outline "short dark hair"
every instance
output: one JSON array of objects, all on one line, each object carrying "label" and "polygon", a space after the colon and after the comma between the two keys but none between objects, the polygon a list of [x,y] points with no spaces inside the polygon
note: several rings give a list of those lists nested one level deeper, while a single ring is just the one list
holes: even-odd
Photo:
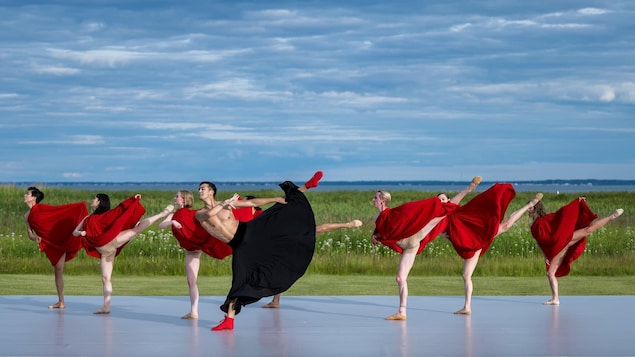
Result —
[{"label": "short dark hair", "polygon": [[36,203],[40,203],[44,198],[44,193],[37,188],[33,186],[29,187],[28,187],[27,191],[30,191],[32,196],[36,197]]},{"label": "short dark hair", "polygon": [[217,191],[216,185],[211,182],[207,181],[203,181],[199,184],[199,188],[202,185],[206,184],[207,185],[212,189],[214,193],[213,192],[213,196],[215,199]]}]

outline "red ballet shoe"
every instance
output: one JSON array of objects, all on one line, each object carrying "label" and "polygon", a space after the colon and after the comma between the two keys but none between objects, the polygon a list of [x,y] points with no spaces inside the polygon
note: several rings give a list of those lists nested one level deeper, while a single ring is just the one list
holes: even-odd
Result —
[{"label": "red ballet shoe", "polygon": [[310,180],[309,180],[303,185],[308,189],[313,188],[318,186],[319,179],[320,180],[323,176],[323,172],[321,171],[317,171]]},{"label": "red ballet shoe", "polygon": [[235,329],[234,328],[234,318],[233,318],[226,316],[225,317],[221,323],[216,326],[211,328],[212,331],[231,330]]}]

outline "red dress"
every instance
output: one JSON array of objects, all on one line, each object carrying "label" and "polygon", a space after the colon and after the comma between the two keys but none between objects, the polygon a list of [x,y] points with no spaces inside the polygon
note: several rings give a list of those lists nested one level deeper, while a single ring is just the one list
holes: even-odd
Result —
[{"label": "red dress", "polygon": [[172,232],[182,248],[189,251],[200,250],[213,258],[222,259],[232,254],[232,248],[226,243],[217,239],[209,234],[195,217],[197,211],[184,207],[176,211],[171,219],[177,221],[181,224],[182,228],[178,229],[172,225]]},{"label": "red dress", "polygon": [[79,202],[56,206],[44,204],[36,204],[30,210],[27,220],[30,227],[41,239],[39,246],[40,250],[44,252],[52,265],[57,264],[65,252],[65,262],[74,258],[82,247],[82,242],[81,238],[73,236],[73,232],[75,228],[88,213],[87,207],[85,202]]},{"label": "red dress", "polygon": [[[375,221],[375,226],[374,234],[379,235],[378,242],[402,254],[404,250],[396,244],[399,240],[413,236],[434,218],[446,215],[451,207],[442,203],[438,197],[425,199],[416,201],[408,202],[394,208],[387,208],[380,213]],[[421,253],[427,244],[433,240],[439,233],[443,231],[443,219],[420,243],[417,255]]]},{"label": "red dress", "polygon": [[[98,258],[102,255],[95,248],[104,246],[111,242],[121,232],[128,229],[134,228],[145,213],[145,209],[137,198],[134,196],[122,202],[116,207],[108,211],[101,214],[92,214],[86,218],[83,225],[86,232],[83,240],[85,249],[88,255]],[[117,249],[116,255],[119,255],[125,244]]]},{"label": "red dress", "polygon": [[509,203],[513,200],[516,195],[514,188],[511,184],[505,184],[497,183],[485,191],[477,195],[463,206],[458,206],[455,211],[447,216],[445,220],[447,225],[446,232],[456,252],[464,259],[469,259],[481,248],[481,256],[488,250],[498,232],[499,226],[503,219]]},{"label": "red dress", "polygon": [[[546,259],[546,269],[549,269],[549,262],[560,252],[567,246],[572,239],[574,231],[587,227],[599,216],[591,211],[585,200],[576,199],[571,202],[557,211],[538,218],[533,223],[531,227],[531,232],[536,241],[543,252]],[[569,274],[572,262],[581,256],[586,246],[586,236],[572,246],[568,248],[556,273],[556,277],[561,277]]]}]

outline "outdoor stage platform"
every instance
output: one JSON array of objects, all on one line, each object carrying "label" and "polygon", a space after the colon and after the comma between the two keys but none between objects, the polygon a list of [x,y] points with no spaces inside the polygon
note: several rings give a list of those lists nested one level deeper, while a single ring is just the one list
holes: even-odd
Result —
[{"label": "outdoor stage platform", "polygon": [[560,306],[541,305],[547,296],[477,296],[473,298],[473,314],[467,317],[451,313],[463,306],[463,296],[410,296],[407,321],[387,321],[383,318],[396,312],[398,296],[282,296],[280,309],[262,309],[261,305],[268,302],[268,298],[244,308],[237,317],[234,331],[213,332],[209,329],[220,321],[224,315],[218,308],[225,297],[201,297],[199,320],[183,320],[179,317],[189,311],[189,296],[135,297],[113,296],[111,315],[92,315],[102,302],[101,296],[67,296],[65,310],[48,310],[47,306],[57,301],[53,296],[0,296],[0,356],[291,356],[575,356],[635,356],[635,296],[562,296]]}]

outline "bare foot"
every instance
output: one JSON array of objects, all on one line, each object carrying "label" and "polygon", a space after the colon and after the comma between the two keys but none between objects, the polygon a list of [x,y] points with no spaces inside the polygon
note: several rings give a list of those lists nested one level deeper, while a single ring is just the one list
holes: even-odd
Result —
[{"label": "bare foot", "polygon": [[272,301],[264,305],[262,305],[262,308],[279,308],[280,306],[281,305],[277,302]]},{"label": "bare foot", "polygon": [[537,193],[533,199],[529,201],[532,207],[536,205],[544,196],[543,193]]},{"label": "bare foot", "polygon": [[65,306],[63,302],[56,302],[58,303],[48,306],[48,309],[65,309]]},{"label": "bare foot", "polygon": [[613,214],[612,215],[612,219],[615,219],[622,215],[624,212],[624,210],[620,208],[616,210],[615,210]]},{"label": "bare foot", "polygon": [[103,307],[93,312],[95,314],[110,314],[110,309],[105,307]]},{"label": "bare foot", "polygon": [[198,315],[196,314],[194,314],[190,312],[180,318],[183,319],[198,319]]},{"label": "bare foot", "polygon": [[555,300],[551,299],[543,303],[545,305],[558,305],[560,304],[558,300]]},{"label": "bare foot", "polygon": [[469,310],[464,308],[454,312],[454,314],[465,315],[471,315],[471,310]]},{"label": "bare foot", "polygon": [[362,221],[358,220],[354,220],[350,222],[348,222],[348,224],[349,228],[353,228],[360,227],[363,225]]},{"label": "bare foot", "polygon": [[406,320],[407,318],[406,314],[397,313],[392,315],[391,315],[385,318],[385,320]]}]

